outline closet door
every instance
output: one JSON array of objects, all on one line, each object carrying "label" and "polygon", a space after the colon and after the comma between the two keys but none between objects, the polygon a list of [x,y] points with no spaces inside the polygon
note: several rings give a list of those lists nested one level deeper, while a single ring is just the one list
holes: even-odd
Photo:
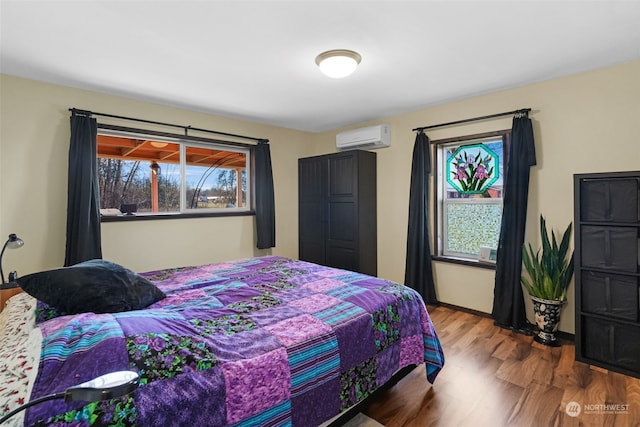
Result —
[{"label": "closet door", "polygon": [[352,151],[347,153],[328,158],[328,184],[328,208],[327,263],[336,267],[355,271],[359,270],[358,261],[358,228],[357,215],[358,171],[357,152]]},{"label": "closet door", "polygon": [[326,159],[319,157],[299,159],[299,259],[319,264],[326,264],[326,241],[328,209],[327,204],[327,164]]}]

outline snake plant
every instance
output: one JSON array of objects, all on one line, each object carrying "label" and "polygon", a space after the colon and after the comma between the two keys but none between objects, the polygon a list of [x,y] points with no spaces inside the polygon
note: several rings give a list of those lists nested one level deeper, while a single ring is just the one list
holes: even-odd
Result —
[{"label": "snake plant", "polygon": [[542,243],[542,252],[538,251],[534,252],[530,243],[523,245],[523,263],[528,277],[521,275],[521,282],[531,296],[537,297],[542,299],[564,301],[574,270],[573,252],[569,253],[569,244],[572,228],[571,222],[566,229],[559,244],[552,229],[550,242],[544,217],[540,214],[540,235]]}]

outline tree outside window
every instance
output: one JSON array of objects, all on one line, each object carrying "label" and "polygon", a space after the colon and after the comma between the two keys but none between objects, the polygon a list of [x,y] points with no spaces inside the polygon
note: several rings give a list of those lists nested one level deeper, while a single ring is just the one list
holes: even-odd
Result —
[{"label": "tree outside window", "polygon": [[188,212],[215,212],[219,210],[248,210],[249,197],[247,183],[250,156],[248,149],[182,141],[169,141],[157,138],[144,139],[137,135],[110,135],[98,134],[98,174],[100,190],[100,206],[102,210],[120,210],[124,213],[131,211],[137,215],[172,214]]}]

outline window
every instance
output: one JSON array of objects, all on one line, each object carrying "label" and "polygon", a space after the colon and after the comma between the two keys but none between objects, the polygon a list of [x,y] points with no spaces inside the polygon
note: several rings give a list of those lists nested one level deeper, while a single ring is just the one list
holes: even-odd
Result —
[{"label": "window", "polygon": [[172,138],[135,134],[98,132],[98,173],[100,192],[100,204],[102,216],[117,215],[128,215],[145,216],[193,213],[242,212],[250,210],[250,159],[250,148],[222,145]]},{"label": "window", "polygon": [[437,200],[435,209],[436,251],[436,259],[466,262],[495,261],[495,252],[498,245],[502,214],[503,192],[508,152],[510,130],[442,140],[433,142],[436,147],[436,192]]}]

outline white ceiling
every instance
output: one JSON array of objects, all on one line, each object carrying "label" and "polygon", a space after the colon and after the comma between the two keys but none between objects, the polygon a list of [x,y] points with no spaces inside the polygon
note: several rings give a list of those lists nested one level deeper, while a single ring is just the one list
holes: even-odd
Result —
[{"label": "white ceiling", "polygon": [[[633,60],[640,60],[640,1],[352,1],[240,1],[92,1],[0,1],[1,37],[0,72],[7,74],[289,128],[317,132],[360,123],[455,100]],[[336,48],[356,50],[363,58],[359,68],[352,76],[337,80],[322,75],[313,61],[317,53]]]}]

